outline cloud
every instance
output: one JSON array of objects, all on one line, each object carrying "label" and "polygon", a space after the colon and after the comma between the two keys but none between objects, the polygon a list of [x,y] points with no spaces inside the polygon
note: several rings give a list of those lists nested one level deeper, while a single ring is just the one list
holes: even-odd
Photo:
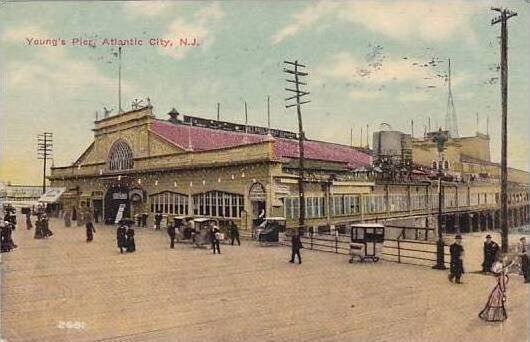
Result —
[{"label": "cloud", "polygon": [[404,41],[415,38],[427,41],[445,41],[451,39],[464,39],[472,43],[476,41],[476,34],[472,28],[470,19],[477,11],[482,10],[481,5],[468,1],[459,0],[447,1],[422,1],[418,0],[400,1],[357,1],[338,3],[319,2],[316,6],[310,5],[301,12],[292,16],[291,23],[280,29],[271,37],[271,44],[276,44],[305,30],[319,28],[324,18],[362,26],[371,31],[380,33],[391,38]]},{"label": "cloud", "polygon": [[338,7],[338,3],[326,2],[319,2],[316,6],[310,5],[300,13],[293,15],[292,23],[279,30],[270,39],[272,44],[275,45],[281,42],[287,38],[295,35],[302,30],[311,26],[326,16]]},{"label": "cloud", "polygon": [[39,26],[33,24],[24,25],[15,27],[10,27],[6,29],[2,35],[1,39],[5,42],[18,44],[22,44],[26,42],[26,38],[47,38],[51,37],[48,31]]},{"label": "cloud", "polygon": [[375,68],[370,67],[367,62],[360,59],[347,52],[340,52],[330,57],[329,60],[317,67],[315,73],[316,78],[321,80],[317,82],[322,82],[322,78],[338,81],[353,82],[360,82],[370,85],[383,85],[392,82],[423,82],[423,79],[432,76],[429,70],[425,68],[420,68],[411,64],[409,60],[393,59],[385,60],[381,65]]},{"label": "cloud", "polygon": [[169,1],[131,1],[124,4],[124,9],[127,15],[134,18],[139,17],[153,17],[161,15],[167,13],[169,9],[173,8],[176,4]]},{"label": "cloud", "polygon": [[[48,84],[53,85],[57,89],[61,89],[61,98],[69,96],[80,96],[79,91],[88,87],[92,88],[96,88],[105,92],[116,92],[116,80],[108,76],[101,73],[96,64],[87,61],[70,58],[65,52],[64,48],[50,47],[40,47],[35,55],[35,59],[30,63],[19,61],[14,61],[6,65],[4,70],[7,84],[10,91],[15,90],[19,91],[23,89],[34,91],[36,85],[44,85]],[[122,83],[123,92],[135,92],[134,87],[127,83]]]},{"label": "cloud", "polygon": [[381,93],[377,91],[373,90],[354,90],[349,93],[349,96],[353,99],[372,99],[376,98],[381,97]]},{"label": "cloud", "polygon": [[[224,16],[224,12],[218,3],[216,2],[207,7],[204,7],[197,11],[193,16],[196,20],[190,21],[183,17],[177,17],[170,23],[166,31],[165,36],[174,39],[184,38],[193,39],[195,38],[200,45],[204,48],[211,45],[215,38],[212,33],[213,31],[213,26],[219,22]],[[176,59],[182,59],[186,57],[187,53],[194,48],[183,46],[175,46],[172,48],[160,48],[159,52],[164,55],[167,55]]]},{"label": "cloud", "polygon": [[432,99],[432,97],[428,93],[415,91],[417,92],[410,92],[402,93],[398,95],[399,100],[406,103],[409,102],[422,102],[427,101]]},{"label": "cloud", "polygon": [[223,18],[225,14],[220,5],[218,2],[214,2],[216,3],[213,3],[209,6],[201,9],[195,14],[195,18],[201,22],[201,23],[205,23],[208,21],[215,21],[219,20]]}]

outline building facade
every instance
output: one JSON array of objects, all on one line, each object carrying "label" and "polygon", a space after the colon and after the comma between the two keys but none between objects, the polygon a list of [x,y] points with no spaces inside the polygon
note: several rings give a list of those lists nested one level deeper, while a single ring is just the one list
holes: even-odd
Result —
[{"label": "building facade", "polygon": [[[289,220],[296,221],[298,216],[298,140],[294,133],[184,116],[182,120],[173,112],[168,122],[154,118],[151,106],[95,121],[93,142],[73,165],[53,168],[49,178],[53,186],[67,188],[61,199],[64,210],[79,211],[89,207],[98,212],[107,223],[112,223],[121,207],[125,218],[148,212],[152,220],[154,213],[188,216],[204,216],[233,221],[244,229],[248,229],[262,210],[269,216],[284,216]],[[307,218],[315,225],[330,223],[329,203],[331,194],[353,196],[371,191],[374,183],[364,179],[353,179],[350,170],[371,165],[371,157],[351,147],[319,141],[305,140]],[[337,203],[336,216],[345,213]],[[348,214],[353,200],[347,199]]]}]

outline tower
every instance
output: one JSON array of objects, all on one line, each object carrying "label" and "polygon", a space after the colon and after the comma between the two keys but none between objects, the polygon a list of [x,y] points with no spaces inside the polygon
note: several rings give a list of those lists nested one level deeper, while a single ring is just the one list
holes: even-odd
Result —
[{"label": "tower", "polygon": [[458,138],[459,136],[457,118],[453,98],[451,86],[451,63],[449,58],[448,60],[448,76],[447,80],[448,82],[448,93],[447,108],[445,122],[445,127],[449,132],[450,136],[454,138]]}]

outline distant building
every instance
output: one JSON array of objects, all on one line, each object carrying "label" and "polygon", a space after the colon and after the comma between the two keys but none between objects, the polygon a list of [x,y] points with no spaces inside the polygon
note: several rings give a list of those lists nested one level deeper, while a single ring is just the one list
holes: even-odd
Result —
[{"label": "distant building", "polygon": [[1,205],[8,204],[8,203],[16,207],[30,207],[38,205],[38,201],[42,194],[42,186],[28,185],[16,185],[8,183],[6,184],[4,183],[0,188],[0,197]]},{"label": "distant building", "polygon": [[[500,165],[491,161],[490,148],[490,139],[488,135],[476,132],[476,136],[453,138],[449,136],[445,144],[444,161],[442,167],[447,173],[460,177],[465,180],[496,179],[500,179]],[[438,155],[436,143],[432,142],[433,132],[427,134],[421,139],[416,138],[412,139],[412,157],[414,164],[429,168],[434,170],[438,168]],[[508,169],[508,180],[513,183],[528,184],[529,180],[529,172],[512,168]]]}]

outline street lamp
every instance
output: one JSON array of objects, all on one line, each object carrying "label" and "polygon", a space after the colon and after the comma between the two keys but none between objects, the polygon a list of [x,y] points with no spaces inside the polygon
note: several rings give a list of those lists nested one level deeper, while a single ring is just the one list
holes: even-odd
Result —
[{"label": "street lamp", "polygon": [[437,220],[438,224],[437,231],[438,235],[437,244],[437,252],[436,265],[433,266],[433,269],[445,270],[446,268],[444,258],[444,245],[442,231],[442,220],[443,198],[443,194],[442,179],[444,175],[443,168],[443,161],[444,163],[443,153],[445,149],[445,143],[448,139],[447,134],[440,127],[439,131],[434,134],[432,141],[436,143],[437,147],[438,155],[437,175],[438,181],[438,216]]}]

